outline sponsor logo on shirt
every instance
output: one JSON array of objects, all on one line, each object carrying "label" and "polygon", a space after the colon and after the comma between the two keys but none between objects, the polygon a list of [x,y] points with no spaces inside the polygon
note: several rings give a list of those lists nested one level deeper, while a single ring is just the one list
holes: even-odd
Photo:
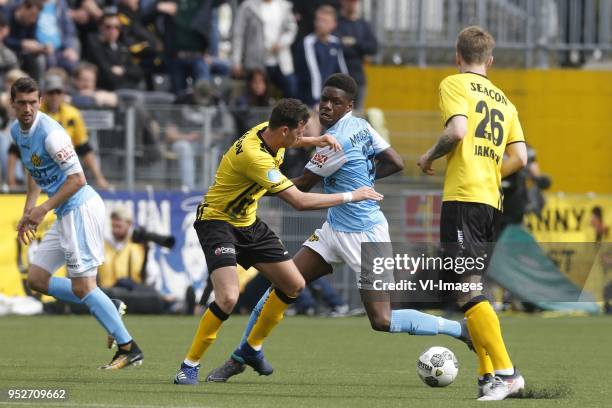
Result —
[{"label": "sponsor logo on shirt", "polygon": [[320,168],[324,165],[329,158],[329,157],[323,154],[319,153],[315,153],[313,157],[311,158],[310,162],[314,165]]},{"label": "sponsor logo on shirt", "polygon": [[36,167],[37,167],[41,166],[42,162],[41,158],[36,154],[32,154],[31,157],[31,163]]},{"label": "sponsor logo on shirt", "polygon": [[76,155],[76,154],[72,145],[67,145],[58,151],[55,155],[55,159],[60,162],[63,163],[67,162],[70,159]]},{"label": "sponsor logo on shirt", "polygon": [[235,256],[236,252],[235,249],[230,247],[219,247],[215,249],[214,254],[217,256],[228,254],[234,254]]}]

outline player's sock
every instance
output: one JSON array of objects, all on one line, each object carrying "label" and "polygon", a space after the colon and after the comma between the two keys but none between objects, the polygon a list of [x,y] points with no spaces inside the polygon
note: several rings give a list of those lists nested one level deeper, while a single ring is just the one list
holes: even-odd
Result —
[{"label": "player's sock", "polygon": [[76,296],[72,290],[72,283],[70,279],[61,277],[51,277],[48,288],[48,294],[54,297],[59,300],[66,302],[78,304],[83,304],[82,300],[77,296]]},{"label": "player's sock", "polygon": [[241,346],[246,344],[248,338],[251,332],[261,313],[261,311],[273,288],[268,288],[257,304],[253,309],[246,327],[241,340]]},{"label": "player's sock", "polygon": [[403,332],[415,335],[430,335],[445,334],[457,338],[461,336],[461,326],[459,322],[428,314],[412,309],[391,310],[391,320],[389,330],[391,332]]},{"label": "player's sock", "polygon": [[215,302],[212,302],[209,307],[203,315],[200,321],[199,326],[188,353],[185,359],[194,362],[199,362],[206,351],[216,339],[219,330],[224,321],[228,319],[229,315],[221,310]]},{"label": "player's sock", "polygon": [[[494,368],[490,357],[486,350],[482,345],[476,338],[472,336],[472,342],[476,353],[478,358],[479,365],[478,369],[479,377],[483,377],[486,374],[494,374]],[[471,333],[472,329],[468,319],[468,327]]]},{"label": "player's sock", "polygon": [[132,341],[132,338],[126,328],[116,307],[107,295],[98,287],[88,293],[82,300],[88,307],[90,311],[98,321],[117,342],[120,345],[126,344]]},{"label": "player's sock", "polygon": [[483,296],[478,296],[466,304],[463,308],[467,320],[470,333],[475,344],[478,343],[487,351],[492,363],[495,373],[502,373],[510,371],[512,374],[514,371],[513,364],[507,352],[502,336],[500,324],[497,315],[488,300]]},{"label": "player's sock", "polygon": [[296,298],[289,297],[276,288],[271,291],[264,304],[261,310],[259,317],[253,327],[247,339],[247,344],[256,350],[260,349],[265,339],[277,324],[283,319],[284,313],[288,306],[295,301]]}]

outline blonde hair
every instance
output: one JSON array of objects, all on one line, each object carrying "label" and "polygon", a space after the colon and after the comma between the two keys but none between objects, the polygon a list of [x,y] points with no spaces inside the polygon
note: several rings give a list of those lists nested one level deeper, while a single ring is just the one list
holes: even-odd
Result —
[{"label": "blonde hair", "polygon": [[495,41],[491,34],[484,29],[478,26],[471,26],[462,30],[457,37],[456,45],[456,49],[460,57],[468,64],[484,64],[492,54],[493,49],[495,46]]}]

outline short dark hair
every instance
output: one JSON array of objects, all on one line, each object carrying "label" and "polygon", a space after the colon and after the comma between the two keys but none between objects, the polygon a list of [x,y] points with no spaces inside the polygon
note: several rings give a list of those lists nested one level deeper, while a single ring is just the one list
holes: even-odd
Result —
[{"label": "short dark hair", "polygon": [[26,8],[30,8],[34,7],[40,9],[38,10],[42,10],[43,6],[44,6],[45,0],[23,0],[20,5],[25,7]]},{"label": "short dark hair", "polygon": [[295,129],[303,122],[307,122],[311,116],[308,107],[303,103],[296,99],[289,98],[285,99],[281,99],[272,110],[269,121],[269,129],[276,129],[282,126],[287,126],[291,129]]},{"label": "short dark hair", "polygon": [[603,219],[603,211],[601,206],[594,206],[592,209],[592,214],[600,219]]},{"label": "short dark hair", "polygon": [[38,83],[33,79],[29,77],[21,77],[15,81],[11,87],[11,100],[14,101],[17,93],[27,93],[38,92],[40,97],[40,89]]},{"label": "short dark hair", "polygon": [[324,87],[333,87],[344,91],[350,100],[354,100],[356,96],[357,92],[357,86],[356,82],[353,78],[348,75],[340,73],[335,73],[337,74],[333,74],[327,78],[324,84]]}]

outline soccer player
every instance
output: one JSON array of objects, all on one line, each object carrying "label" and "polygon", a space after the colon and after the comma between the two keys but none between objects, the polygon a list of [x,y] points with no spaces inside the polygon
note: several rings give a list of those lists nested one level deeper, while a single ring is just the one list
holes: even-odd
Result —
[{"label": "soccer player", "polygon": [[[38,84],[33,79],[24,77],[17,80],[11,87],[11,100],[17,119],[10,129],[11,137],[21,153],[22,161],[28,172],[27,181],[27,192],[23,215],[17,226],[18,239],[26,245],[34,239],[36,229],[49,211],[54,210],[57,218],[35,252],[28,273],[28,281],[31,288],[66,302],[85,304],[110,337],[117,339],[118,349],[111,362],[100,368],[113,370],[143,363],[143,354],[126,329],[116,306],[96,284],[97,267],[104,262],[104,247],[103,232],[105,220],[105,208],[101,198],[92,187],[87,184],[82,168],[68,134],[57,122],[39,110],[41,100]],[[64,263],[67,267],[68,279],[52,276]],[[35,205],[41,190],[49,196],[41,205]]]},{"label": "soccer player", "polygon": [[[390,301],[379,296],[375,298],[370,295],[375,289],[373,275],[361,270],[361,243],[388,243],[380,246],[380,250],[390,252],[388,225],[385,217],[377,203],[369,201],[351,203],[332,208],[328,212],[327,220],[303,245],[293,259],[307,284],[332,272],[334,266],[348,265],[355,273],[366,311],[372,327],[376,331],[422,335],[446,334],[468,342],[467,329],[461,323],[426,314],[412,309],[392,310]],[[326,194],[366,186],[374,186],[375,179],[379,179],[401,171],[404,165],[400,156],[371,126],[368,122],[352,115],[353,104],[358,90],[356,83],[350,76],[343,74],[333,74],[325,81],[319,106],[319,119],[327,134],[333,135],[343,147],[340,151],[319,148],[304,170],[303,175],[292,181],[301,189],[307,190],[322,181]],[[266,292],[254,310],[240,345],[232,354],[229,360],[208,375],[207,381],[222,382],[243,371],[247,364],[263,375],[270,375],[273,370],[270,364],[264,360],[261,349],[265,336],[261,335],[270,320],[276,321],[282,318],[272,307],[270,298],[276,289]],[[252,356],[258,356],[257,364],[252,364]]]},{"label": "soccer player", "polygon": [[[202,203],[198,206],[194,225],[204,252],[211,278],[215,299],[201,318],[198,329],[189,351],[174,379],[175,384],[197,384],[201,358],[214,341],[222,324],[231,314],[239,295],[237,264],[245,268],[253,266],[274,284],[275,288],[268,298],[269,315],[266,324],[254,329],[253,334],[262,340],[280,320],[289,304],[293,303],[305,284],[303,279],[280,239],[256,216],[257,202],[265,194],[276,195],[298,210],[320,209],[365,200],[379,201],[383,197],[368,186],[352,189],[339,189],[333,194],[304,193],[280,172],[279,168],[283,160],[285,148],[310,145],[338,147],[336,140],[328,135],[320,137],[302,137],[309,115],[307,106],[295,99],[283,99],[273,108],[269,121],[255,126],[234,143],[223,157],[216,173],[215,181],[206,194]],[[256,353],[249,357],[249,362],[263,371],[263,356]]]},{"label": "soccer player", "polygon": [[[487,78],[487,70],[493,63],[494,38],[480,27],[473,26],[464,29],[459,33],[456,44],[456,60],[460,73],[446,78],[441,82],[439,89],[441,111],[445,128],[437,143],[421,157],[417,164],[425,174],[433,175],[432,162],[448,155],[441,213],[440,235],[443,246],[462,248],[463,256],[479,257],[487,254],[487,246],[494,240],[496,219],[500,214],[502,199],[500,195],[501,179],[521,169],[527,162],[527,152],[523,133],[516,109],[505,94]],[[472,292],[469,296],[457,299],[466,317],[470,334],[479,359],[479,401],[501,400],[522,391],[525,381],[513,364],[505,347],[498,318],[489,301],[479,292]],[[461,277],[476,282],[480,281],[480,276]]]}]

